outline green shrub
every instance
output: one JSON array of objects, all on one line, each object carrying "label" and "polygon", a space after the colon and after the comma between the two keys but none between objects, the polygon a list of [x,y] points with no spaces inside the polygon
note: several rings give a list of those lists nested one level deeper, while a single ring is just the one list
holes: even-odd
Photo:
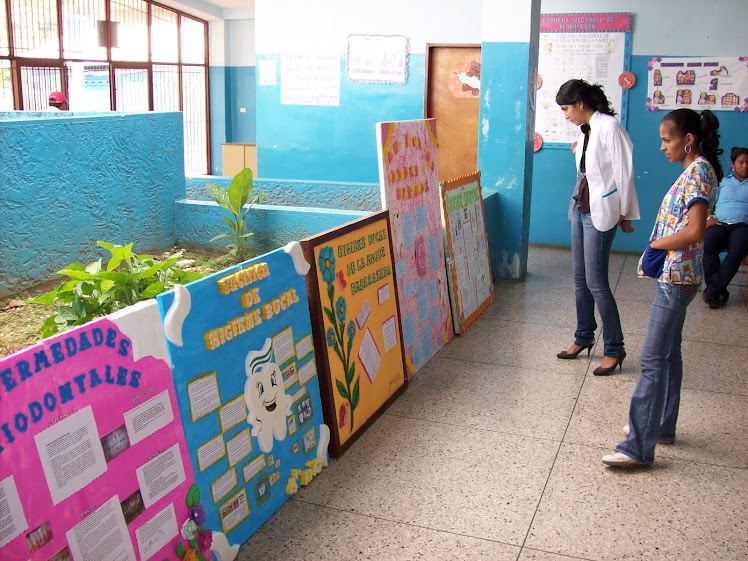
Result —
[{"label": "green shrub", "polygon": [[98,240],[97,245],[109,251],[111,256],[107,264],[103,266],[101,259],[88,264],[73,263],[57,273],[70,279],[51,291],[28,302],[58,305],[58,312],[47,318],[42,326],[42,334],[44,338],[88,322],[97,317],[106,315],[140,301],[155,297],[159,293],[169,290],[176,284],[185,284],[204,276],[199,272],[187,272],[171,266],[181,257],[182,251],[163,261],[158,261],[149,255],[137,255],[132,252],[132,243],[125,246],[116,245]]},{"label": "green shrub", "polygon": [[[228,239],[232,241],[226,246],[230,254],[236,257],[237,261],[243,261],[245,257],[245,244],[249,237],[253,234],[251,230],[247,230],[247,216],[253,204],[261,202],[261,195],[257,195],[249,199],[253,189],[253,175],[251,169],[246,168],[233,177],[228,190],[214,183],[206,184],[206,188],[217,204],[231,213],[232,218],[226,215],[222,216],[230,228],[230,233],[222,233],[215,236],[211,241],[219,239]],[[243,210],[244,205],[248,203],[249,207]]]}]

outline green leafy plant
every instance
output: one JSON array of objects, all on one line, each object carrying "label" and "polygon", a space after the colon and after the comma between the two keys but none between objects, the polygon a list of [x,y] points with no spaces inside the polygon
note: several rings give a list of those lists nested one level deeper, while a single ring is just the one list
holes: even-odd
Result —
[{"label": "green leafy plant", "polygon": [[57,273],[70,279],[49,292],[28,302],[58,305],[58,311],[46,319],[42,326],[42,334],[45,338],[143,300],[151,298],[160,293],[170,289],[176,284],[185,284],[204,276],[199,272],[188,272],[172,266],[181,257],[181,251],[162,262],[149,255],[136,255],[132,250],[133,243],[123,246],[97,240],[97,245],[107,250],[112,256],[104,266],[101,259],[88,264],[73,263]]},{"label": "green leafy plant", "polygon": [[[230,233],[220,233],[211,240],[228,239],[232,242],[226,246],[230,254],[236,257],[238,261],[243,261],[245,257],[247,239],[253,235],[252,229],[248,229],[247,217],[252,205],[261,202],[261,195],[250,196],[253,190],[253,175],[251,169],[246,168],[233,177],[228,190],[214,183],[206,184],[206,188],[217,204],[231,213],[231,217],[224,215],[223,217],[230,229]],[[248,207],[244,208],[247,203]]]}]

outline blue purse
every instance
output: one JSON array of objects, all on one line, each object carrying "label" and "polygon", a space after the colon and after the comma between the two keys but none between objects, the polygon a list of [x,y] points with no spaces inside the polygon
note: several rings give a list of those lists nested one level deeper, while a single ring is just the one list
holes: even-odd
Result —
[{"label": "blue purse", "polygon": [[668,252],[668,250],[660,249],[655,249],[648,243],[642,256],[640,264],[643,272],[649,277],[657,279],[662,275],[664,262]]}]

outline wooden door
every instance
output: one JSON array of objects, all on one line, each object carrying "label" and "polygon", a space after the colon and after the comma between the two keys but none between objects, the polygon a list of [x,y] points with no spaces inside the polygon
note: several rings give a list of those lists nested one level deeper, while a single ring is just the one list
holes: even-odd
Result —
[{"label": "wooden door", "polygon": [[426,76],[425,117],[436,118],[438,147],[437,155],[440,181],[450,180],[477,170],[477,156],[479,121],[481,49],[479,45],[448,45],[428,44],[426,55]]}]

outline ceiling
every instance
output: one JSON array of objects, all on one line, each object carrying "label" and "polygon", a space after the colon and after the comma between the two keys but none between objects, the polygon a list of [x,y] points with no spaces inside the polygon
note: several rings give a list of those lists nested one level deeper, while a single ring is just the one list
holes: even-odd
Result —
[{"label": "ceiling", "polygon": [[255,0],[160,0],[160,3],[176,8],[182,11],[207,20],[230,19],[254,19],[255,5]]}]

